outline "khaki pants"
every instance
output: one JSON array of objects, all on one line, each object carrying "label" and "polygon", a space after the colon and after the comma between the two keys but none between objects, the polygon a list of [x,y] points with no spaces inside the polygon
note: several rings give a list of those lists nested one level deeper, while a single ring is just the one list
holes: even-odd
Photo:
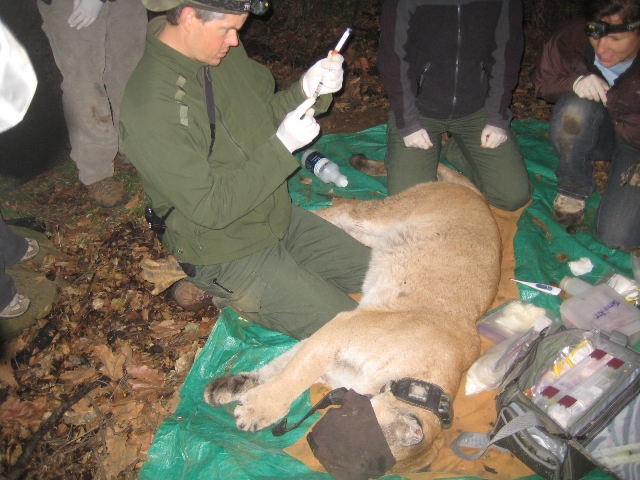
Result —
[{"label": "khaki pants", "polygon": [[526,204],[531,197],[532,189],[523,157],[512,129],[507,131],[508,139],[495,149],[485,148],[480,145],[481,132],[485,125],[486,113],[482,110],[461,119],[438,120],[420,116],[422,123],[434,146],[426,150],[406,147],[403,139],[397,133],[394,115],[390,111],[387,134],[387,149],[385,159],[388,178],[388,191],[390,195],[398,193],[418,183],[436,181],[436,173],[441,151],[440,139],[442,133],[449,132],[451,136],[442,153],[444,158],[473,182],[483,193],[491,205],[507,211],[514,211]]},{"label": "khaki pants", "polygon": [[298,339],[308,337],[340,312],[356,309],[357,303],[348,294],[361,292],[370,257],[370,249],[363,245],[341,230],[312,213],[294,205],[290,227],[285,237],[275,245],[243,258],[219,265],[196,266],[196,276],[190,279],[195,285],[217,297],[216,302],[220,307],[229,307],[241,316],[266,328],[284,333]]},{"label": "khaki pants", "polygon": [[43,21],[42,27],[49,40],[56,63],[62,75],[63,107],[71,145],[71,157],[77,165],[81,182],[87,185],[113,175],[113,160],[120,148],[118,121],[123,92],[127,81],[142,55],[145,43],[147,16],[146,10],[140,0],[121,0],[105,2],[96,20],[89,26],[78,30],[69,26],[68,19],[73,9],[73,0],[53,0],[50,6],[39,1],[38,5]]}]

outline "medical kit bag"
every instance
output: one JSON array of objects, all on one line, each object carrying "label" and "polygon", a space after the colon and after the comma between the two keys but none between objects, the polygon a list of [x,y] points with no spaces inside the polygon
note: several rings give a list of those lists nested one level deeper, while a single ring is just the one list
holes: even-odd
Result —
[{"label": "medical kit bag", "polygon": [[[462,458],[473,460],[481,457],[489,446],[498,447],[510,452],[535,472],[546,479],[579,479],[597,467],[615,479],[640,478],[640,428],[635,427],[640,425],[640,354],[628,346],[628,338],[616,331],[609,335],[599,330],[587,330],[552,326],[545,329],[506,373],[495,400],[497,415],[495,426],[488,434],[464,432],[451,445],[452,450]],[[460,447],[480,449],[477,453],[471,454],[463,452]]]}]

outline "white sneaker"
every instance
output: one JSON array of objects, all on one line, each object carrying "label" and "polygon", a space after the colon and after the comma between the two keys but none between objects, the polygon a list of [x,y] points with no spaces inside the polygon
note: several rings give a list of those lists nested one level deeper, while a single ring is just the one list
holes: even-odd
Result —
[{"label": "white sneaker", "polygon": [[16,294],[8,306],[3,309],[0,313],[0,318],[14,318],[19,316],[25,313],[29,306],[30,300],[22,295]]},{"label": "white sneaker", "polygon": [[566,225],[578,225],[583,221],[584,217],[586,200],[571,197],[558,193],[555,198],[553,206],[553,214],[554,218],[558,223]]},{"label": "white sneaker", "polygon": [[40,249],[37,241],[33,239],[27,238],[25,237],[28,243],[28,248],[26,252],[22,258],[19,262],[24,262],[29,260],[33,258],[38,254]]}]

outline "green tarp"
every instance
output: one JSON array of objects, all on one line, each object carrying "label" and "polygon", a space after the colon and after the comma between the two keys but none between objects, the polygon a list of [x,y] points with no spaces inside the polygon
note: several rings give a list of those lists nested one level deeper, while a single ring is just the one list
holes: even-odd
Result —
[{"label": "green tarp", "polygon": [[[225,308],[185,381],[176,413],[159,427],[139,477],[144,480],[213,479],[331,479],[328,474],[314,472],[281,450],[298,440],[319,415],[311,417],[299,428],[281,437],[273,437],[269,429],[255,433],[240,432],[236,428],[233,419],[234,404],[214,408],[201,401],[203,388],[214,377],[256,369],[292,346],[296,341],[284,335],[272,332],[247,322]],[[551,219],[551,207],[555,193],[555,168],[557,160],[546,137],[548,124],[536,121],[516,121],[513,126],[524,154],[534,189],[533,203],[523,212],[515,239],[516,277],[523,280],[557,284],[564,275],[571,275],[567,262],[588,256],[595,265],[592,273],[581,277],[591,283],[612,268],[628,277],[632,276],[628,254],[607,248],[596,239],[592,230],[580,231],[571,236]],[[323,136],[313,147],[339,164],[341,171],[350,179],[347,188],[326,185],[305,171],[297,172],[289,181],[293,201],[308,209],[328,206],[334,196],[363,199],[382,198],[386,195],[386,177],[372,178],[349,167],[351,154],[360,153],[376,161],[384,158],[386,124],[354,134],[338,134]],[[521,298],[558,313],[561,299],[520,286]],[[308,391],[294,403],[289,415],[294,420],[303,416],[310,407]],[[595,193],[587,204],[587,225],[591,224],[600,197]],[[593,480],[609,477],[595,470],[587,477]],[[389,475],[384,479],[397,479],[402,477]]]}]

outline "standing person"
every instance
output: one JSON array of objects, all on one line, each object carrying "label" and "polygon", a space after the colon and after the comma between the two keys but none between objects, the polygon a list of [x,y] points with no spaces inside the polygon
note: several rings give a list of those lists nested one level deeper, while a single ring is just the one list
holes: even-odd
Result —
[{"label": "standing person", "polygon": [[555,104],[550,126],[550,138],[560,162],[556,170],[558,192],[553,205],[554,218],[561,224],[576,225],[583,221],[586,200],[596,188],[592,175],[592,160],[611,161],[608,181],[595,218],[595,228],[600,239],[609,247],[628,250],[640,246],[640,190],[638,181],[640,153],[640,104],[638,100],[638,87],[640,83],[640,61],[637,54],[640,48],[640,3],[636,0],[589,0],[586,5],[586,19],[574,20],[554,34],[545,47],[534,78],[537,96]]},{"label": "standing person", "polygon": [[140,0],[39,0],[38,5],[43,21],[42,27],[49,40],[56,63],[63,77],[63,108],[71,145],[71,156],[79,171],[79,178],[95,201],[104,207],[111,207],[127,201],[127,194],[123,186],[114,178],[114,160],[122,146],[118,131],[120,107],[125,84],[143,53],[147,13]]},{"label": "standing person", "polygon": [[[15,38],[0,20],[0,106],[0,133],[12,128],[22,120],[30,104],[36,89],[37,83],[36,76],[28,56],[22,45]],[[6,268],[35,257],[39,251],[39,246],[36,240],[23,237],[12,231],[6,224],[0,213],[0,318],[14,318],[24,314],[27,310],[30,302],[28,298],[18,293],[13,279],[5,273]]]},{"label": "standing person", "polygon": [[[170,10],[149,22],[145,53],[126,86],[121,117],[121,129],[125,152],[137,168],[156,215],[167,224],[161,242],[181,264],[190,285],[213,294],[219,307],[227,306],[250,321],[297,338],[306,338],[337,314],[358,306],[349,294],[360,291],[370,255],[370,250],[342,231],[312,213],[292,205],[286,179],[300,167],[291,153],[309,144],[320,133],[312,106],[324,112],[343,83],[342,56],[337,53],[317,62],[291,88],[274,94],[275,80],[266,67],[248,58],[237,34],[250,14],[263,12],[264,3],[260,0],[143,0],[149,11]],[[323,85],[316,103],[312,95],[322,80]]]},{"label": "standing person", "polygon": [[510,128],[512,92],[517,84],[524,44],[521,0],[498,0],[455,2],[444,0],[384,0],[381,18],[381,34],[377,60],[382,79],[389,96],[391,110],[389,114],[385,163],[387,169],[389,194],[398,193],[419,182],[435,181],[441,148],[441,134],[449,132],[451,147],[459,149],[460,155],[448,158],[453,165],[471,179],[492,205],[511,212],[528,203],[532,193],[525,164],[514,134]]}]

